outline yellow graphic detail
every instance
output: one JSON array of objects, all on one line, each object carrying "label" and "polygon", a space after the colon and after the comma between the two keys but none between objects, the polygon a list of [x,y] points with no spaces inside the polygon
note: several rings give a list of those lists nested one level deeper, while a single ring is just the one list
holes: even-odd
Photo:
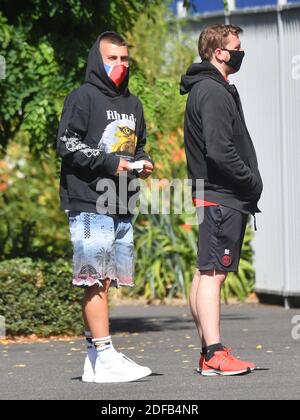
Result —
[{"label": "yellow graphic detail", "polygon": [[115,132],[115,137],[117,141],[112,147],[112,152],[127,152],[133,155],[135,154],[135,152],[137,141],[137,136],[135,135],[135,131],[126,126],[121,126],[119,125],[116,134]]}]

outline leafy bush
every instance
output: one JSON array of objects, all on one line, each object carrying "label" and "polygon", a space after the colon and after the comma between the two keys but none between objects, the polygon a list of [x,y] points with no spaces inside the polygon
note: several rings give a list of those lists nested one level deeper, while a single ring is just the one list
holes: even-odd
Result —
[{"label": "leafy bush", "polygon": [[[20,258],[0,262],[0,315],[5,317],[6,321],[7,335],[25,335],[36,334],[40,336],[81,334],[83,328],[81,312],[81,303],[83,291],[71,287],[72,269],[70,262],[62,259],[52,262],[27,258]],[[197,228],[191,228],[184,224],[178,224],[179,220],[171,220],[175,216],[151,217],[151,221],[142,219],[136,226],[136,247],[137,257],[135,288],[128,294],[143,295],[150,300],[156,298],[160,299],[178,297],[188,297],[194,271],[197,248]],[[223,299],[227,300],[229,296],[235,295],[242,300],[253,290],[253,277],[254,271],[251,264],[252,254],[250,243],[252,232],[249,227],[246,236],[238,275],[230,274],[223,290]]]},{"label": "leafy bush", "polygon": [[[185,179],[187,175],[185,154],[183,144],[183,125],[186,97],[179,94],[179,84],[180,76],[191,63],[197,54],[196,45],[192,45],[172,20],[172,29],[168,25],[168,14],[162,6],[153,8],[153,21],[149,20],[145,14],[141,15],[135,26],[135,30],[130,32],[128,36],[132,49],[132,55],[137,66],[131,78],[131,89],[143,102],[147,122],[148,136],[148,146],[155,163],[154,177],[162,180]],[[136,288],[132,292],[142,294],[149,300],[156,298],[188,297],[195,269],[198,228],[186,225],[185,215],[158,215],[141,216],[137,218],[135,226],[136,244]],[[252,264],[252,250],[251,246],[252,230],[248,228],[243,249],[239,274],[230,274],[222,293],[223,300],[227,301],[229,297],[235,296],[242,300],[253,290],[254,278],[254,270]]]},{"label": "leafy bush", "polygon": [[[59,160],[53,148],[63,97],[82,81],[87,52],[97,32],[108,25],[123,32],[131,28],[127,36],[131,45],[132,67],[130,89],[143,101],[148,129],[148,149],[156,163],[154,177],[161,180],[184,179],[186,175],[186,164],[183,146],[183,122],[186,97],[179,96],[179,79],[198,52],[195,45],[191,48],[188,41],[172,20],[172,30],[165,6],[156,6],[162,1],[146,2],[152,6],[141,14],[141,4],[135,0],[115,0],[109,3],[109,13],[101,13],[101,26],[95,16],[91,16],[90,6],[83,7],[81,0],[68,0],[66,7],[55,1],[49,10],[51,24],[58,29],[49,33],[48,5],[46,13],[39,0],[30,3],[32,21],[28,20],[27,6],[19,3],[18,24],[9,11],[9,2],[5,1],[4,13],[0,15],[0,54],[7,57],[7,79],[1,81],[0,128],[1,153],[0,170],[0,260],[9,259],[1,264],[0,307],[8,313],[7,318],[10,333],[29,333],[38,331],[42,334],[72,332],[81,318],[77,297],[81,293],[73,292],[69,283],[71,274],[70,267],[71,248],[66,216],[59,208]],[[183,297],[187,298],[194,272],[197,248],[197,229],[186,225],[184,215],[138,216],[135,225],[137,261],[136,266],[136,287],[132,291],[148,298]],[[241,300],[252,290],[254,274],[252,264],[251,232],[248,228],[242,255],[241,269],[238,275],[230,275],[223,290],[223,299],[235,294]],[[70,306],[73,298],[76,302],[72,314],[78,316],[72,323],[63,302]],[[62,34],[60,21],[66,14],[69,18],[68,35]],[[123,28],[124,16],[119,13],[120,7],[131,16]],[[40,289],[36,287],[40,277],[44,280]],[[102,2],[92,1],[102,7]]]},{"label": "leafy bush", "polygon": [[54,145],[58,120],[62,106],[63,98],[83,81],[87,54],[92,44],[101,32],[108,30],[115,30],[124,33],[132,27],[140,13],[146,10],[151,2],[151,8],[164,0],[114,0],[106,1],[92,0],[88,1],[74,0],[59,1],[29,0],[12,4],[10,0],[1,0],[0,23],[0,55],[6,58],[6,77],[0,82],[0,149],[4,150],[18,132],[25,131],[30,135],[30,148],[40,154]]},{"label": "leafy bush", "polygon": [[59,186],[57,166],[58,159],[54,151],[50,151],[41,160],[36,160],[29,151],[28,138],[24,135],[18,134],[16,142],[9,145],[5,158],[0,161],[0,244],[0,259],[21,257],[48,258],[55,259],[59,257],[66,257],[71,255],[71,251],[67,221],[64,212],[59,209]]},{"label": "leafy bush", "polygon": [[51,263],[43,261],[34,261],[29,258],[23,258],[4,261],[0,263],[0,315],[5,316],[7,335],[25,335],[36,334],[40,336],[81,334],[83,329],[81,311],[82,290],[72,289],[70,283],[72,272],[70,264],[61,259]]},{"label": "leafy bush", "polygon": [[[198,227],[185,224],[182,216],[168,215],[158,216],[150,216],[139,220],[135,228],[136,254],[137,253],[135,287],[131,292],[144,295],[148,300],[178,297],[188,299],[192,281],[195,271],[197,251]],[[251,241],[253,234],[252,229],[248,226],[245,238],[242,253],[239,272],[229,274],[222,291],[223,301],[227,302],[229,297],[235,296],[242,301],[254,290],[254,270],[252,264],[253,252],[251,246]]]}]

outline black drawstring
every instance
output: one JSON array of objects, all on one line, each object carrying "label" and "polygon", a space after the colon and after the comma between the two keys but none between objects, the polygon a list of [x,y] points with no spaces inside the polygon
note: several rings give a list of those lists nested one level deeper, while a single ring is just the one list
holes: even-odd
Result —
[{"label": "black drawstring", "polygon": [[254,228],[256,232],[257,230],[256,217],[255,213],[253,216],[254,218]]}]

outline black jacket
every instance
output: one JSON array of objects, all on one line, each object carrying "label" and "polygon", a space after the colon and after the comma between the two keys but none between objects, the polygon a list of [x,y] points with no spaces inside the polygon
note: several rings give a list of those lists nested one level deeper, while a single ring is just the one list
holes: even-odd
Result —
[{"label": "black jacket", "polygon": [[193,197],[203,198],[203,192],[200,187],[197,192],[196,180],[204,180],[204,199],[210,201],[239,210],[244,213],[253,214],[259,212],[257,204],[262,192],[263,186],[258,167],[256,152],[246,125],[239,95],[234,85],[230,85],[224,78],[217,68],[207,61],[197,64],[193,64],[182,78],[180,91],[182,95],[189,93],[186,109],[185,120],[185,145],[189,177],[192,181],[193,189]]},{"label": "black jacket", "polygon": [[[61,207],[64,209],[97,213],[96,203],[100,196],[105,189],[99,190],[98,181],[105,180],[112,180],[118,193],[120,178],[114,176],[118,167],[121,157],[130,161],[141,160],[152,160],[144,152],[146,141],[146,130],[142,105],[138,99],[129,92],[128,87],[129,73],[119,89],[114,84],[107,76],[99,49],[99,45],[102,35],[97,40],[89,53],[87,65],[85,83],[80,87],[69,94],[65,101],[58,132],[57,151],[62,158],[60,188]],[[129,215],[128,204],[129,198],[137,191],[133,191],[126,197],[122,198],[117,194],[116,205],[109,210],[110,214]],[[128,182],[121,185],[127,189],[129,182],[138,177],[137,173],[128,174]]]}]

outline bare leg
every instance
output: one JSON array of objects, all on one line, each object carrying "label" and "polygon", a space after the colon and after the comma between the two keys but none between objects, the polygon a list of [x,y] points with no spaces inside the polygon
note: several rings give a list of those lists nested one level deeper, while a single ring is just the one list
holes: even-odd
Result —
[{"label": "bare leg", "polygon": [[201,275],[199,271],[200,270],[197,270],[194,276],[190,294],[190,306],[193,317],[202,345],[203,348],[207,347],[203,334],[197,310],[197,296],[199,284],[201,279]]},{"label": "bare leg", "polygon": [[221,342],[220,326],[221,310],[221,288],[228,274],[224,272],[217,272],[213,271],[200,273],[198,270],[195,274],[191,290],[190,301],[191,310],[203,348]]},{"label": "bare leg", "polygon": [[109,301],[108,294],[110,283],[109,279],[103,282],[103,287],[101,288],[97,285],[95,285],[86,289],[82,307],[83,311],[83,316],[85,323],[86,327],[89,327],[88,330],[91,331],[93,338],[101,338],[109,336]]},{"label": "bare leg", "polygon": [[221,312],[221,289],[223,284],[227,277],[227,273],[223,272],[209,271],[211,272],[202,272],[197,291],[196,302],[197,313],[206,345],[209,346],[221,342],[220,324]]},{"label": "bare leg", "polygon": [[[86,317],[84,307],[84,303],[82,306],[82,313],[85,327],[85,331],[90,332],[90,329],[88,321]],[[85,294],[86,296],[86,293]],[[84,298],[85,300],[85,297]]]}]

